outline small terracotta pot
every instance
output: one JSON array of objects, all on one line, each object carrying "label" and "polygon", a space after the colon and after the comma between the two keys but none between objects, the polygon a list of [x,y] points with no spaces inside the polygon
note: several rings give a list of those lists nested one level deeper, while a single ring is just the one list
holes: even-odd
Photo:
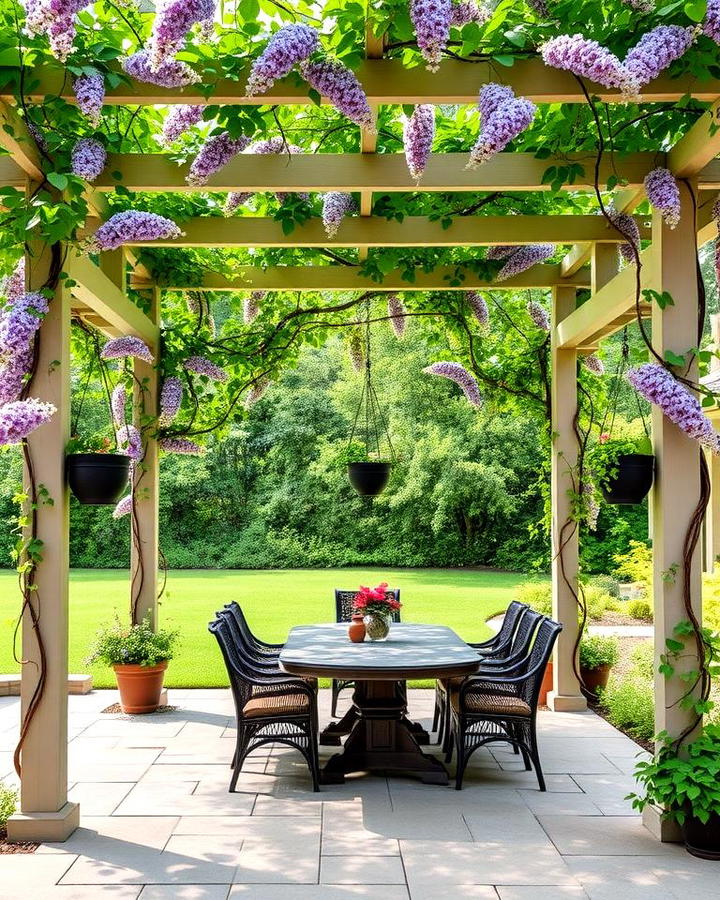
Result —
[{"label": "small terracotta pot", "polygon": [[366,629],[364,622],[364,618],[362,614],[353,614],[351,617],[351,622],[348,628],[348,635],[351,642],[358,643],[365,641]]},{"label": "small terracotta pot", "polygon": [[599,691],[603,689],[607,686],[611,669],[611,666],[605,664],[592,669],[581,666],[580,671],[585,691],[597,697]]},{"label": "small terracotta pot", "polygon": [[538,703],[541,705],[546,705],[548,693],[552,690],[553,684],[553,661],[548,661],[544,674],[538,698]]},{"label": "small terracotta pot", "polygon": [[141,714],[154,712],[158,707],[163,684],[164,674],[168,664],[166,660],[154,666],[144,666],[132,664],[113,665],[120,694],[120,701],[123,712],[129,714]]}]

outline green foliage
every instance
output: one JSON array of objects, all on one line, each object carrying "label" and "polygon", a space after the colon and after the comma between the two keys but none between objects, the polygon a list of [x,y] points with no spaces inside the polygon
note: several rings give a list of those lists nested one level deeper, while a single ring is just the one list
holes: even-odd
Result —
[{"label": "green foliage", "polygon": [[0,829],[5,828],[9,819],[16,811],[19,797],[16,789],[10,787],[0,783]]},{"label": "green foliage", "polygon": [[128,664],[151,666],[172,659],[175,645],[179,637],[178,630],[159,629],[153,632],[149,620],[130,626],[123,626],[118,618],[113,624],[98,631],[96,641],[87,659],[87,663],[101,662],[109,666]]},{"label": "green foliage", "polygon": [[652,605],[647,599],[641,598],[637,598],[628,601],[626,607],[627,613],[630,617],[647,621],[652,622],[654,617]]},{"label": "green foliage", "polygon": [[87,436],[81,436],[75,435],[69,440],[66,446],[66,454],[99,453],[112,453],[114,449],[114,445],[109,437],[99,434]]},{"label": "green foliage", "polygon": [[619,598],[619,584],[616,578],[610,575],[601,574],[590,577],[588,581],[588,585],[600,590],[614,598]]},{"label": "green foliage", "polygon": [[635,540],[629,540],[629,550],[623,553],[614,555],[613,559],[615,563],[615,573],[618,578],[642,585],[649,596],[652,592],[653,568],[652,550],[647,543]]},{"label": "green foliage", "polygon": [[587,454],[587,464],[594,474],[598,484],[602,486],[607,485],[608,481],[618,475],[618,461],[621,456],[631,454],[652,454],[652,448],[649,438],[644,435],[636,438],[612,439],[596,444]]},{"label": "green foliage", "polygon": [[601,620],[609,605],[612,605],[612,596],[599,587],[592,585],[588,585],[584,590],[585,599],[587,606],[588,616],[594,620]]},{"label": "green foliage", "polygon": [[642,642],[631,653],[631,664],[627,672],[620,676],[612,675],[607,688],[602,692],[601,700],[608,713],[608,719],[612,724],[640,740],[650,740],[654,733],[654,651],[652,642]]},{"label": "green foliage", "polygon": [[552,612],[552,586],[550,582],[544,581],[532,581],[521,584],[516,593],[516,599],[526,604],[536,611],[547,616],[551,616]]},{"label": "green foliage", "polygon": [[616,638],[597,635],[584,635],[581,641],[579,649],[579,661],[581,666],[590,670],[596,669],[604,665],[611,666],[617,665],[619,658],[619,644]]},{"label": "green foliage", "polygon": [[702,607],[704,624],[715,631],[720,633],[720,573],[716,573],[703,575]]}]

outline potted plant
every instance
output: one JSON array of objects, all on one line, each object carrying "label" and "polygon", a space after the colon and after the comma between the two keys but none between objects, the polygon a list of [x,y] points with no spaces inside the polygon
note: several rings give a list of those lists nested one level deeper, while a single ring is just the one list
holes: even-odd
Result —
[{"label": "potted plant", "polygon": [[107,436],[97,435],[87,438],[76,435],[71,438],[66,448],[66,471],[70,489],[81,504],[94,505],[108,505],[116,503],[126,488],[129,476],[130,459],[126,454],[113,453],[111,440]]},{"label": "potted plant", "polygon": [[390,461],[378,458],[371,458],[366,448],[362,443],[353,442],[343,454],[344,459],[347,464],[348,477],[351,484],[358,494],[362,496],[376,496],[382,492],[388,483],[391,469]]},{"label": "potted plant", "polygon": [[387,638],[392,620],[393,613],[401,608],[401,602],[396,599],[393,591],[388,591],[388,583],[382,583],[374,588],[361,586],[354,599],[353,609],[355,613],[363,615],[366,636],[372,641],[382,641]]},{"label": "potted plant", "polygon": [[645,436],[641,438],[612,439],[607,435],[601,435],[601,441],[588,453],[588,465],[595,474],[596,479],[606,503],[621,505],[640,504],[649,491],[653,480],[655,459],[649,438]]},{"label": "potted plant", "polygon": [[584,635],[579,645],[579,656],[580,672],[585,690],[594,697],[607,686],[611,668],[616,665],[619,659],[619,646],[616,638],[597,635]]},{"label": "potted plant", "polygon": [[720,725],[707,724],[698,738],[679,749],[667,739],[651,760],[638,762],[634,775],[644,789],[643,796],[633,793],[626,799],[632,799],[634,808],[642,811],[646,805],[651,804],[662,810],[663,817],[678,822],[682,829],[686,848],[692,855],[711,860],[720,860],[720,792],[716,789],[720,775]]},{"label": "potted plant", "polygon": [[117,618],[114,624],[104,628],[99,632],[94,646],[88,659],[89,664],[98,661],[114,667],[123,712],[133,714],[154,712],[158,707],[164,676],[168,661],[172,658],[178,632],[165,629],[152,630],[148,618],[140,623],[124,628]]}]

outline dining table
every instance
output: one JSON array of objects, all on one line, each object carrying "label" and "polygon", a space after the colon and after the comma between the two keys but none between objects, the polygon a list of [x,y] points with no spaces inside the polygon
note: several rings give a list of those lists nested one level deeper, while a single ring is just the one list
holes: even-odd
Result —
[{"label": "dining table", "polygon": [[[346,623],[295,626],[290,632],[279,659],[281,668],[290,674],[308,678],[332,678],[354,682],[353,706],[346,716],[348,734],[342,750],[331,757],[321,771],[321,782],[326,784],[343,783],[346,774],[360,772],[409,775],[431,784],[448,784],[448,772],[440,759],[422,750],[424,730],[407,717],[407,694],[402,683],[412,679],[444,679],[474,674],[480,666],[480,656],[450,628],[442,625],[394,623],[386,640],[354,643],[349,640]],[[327,729],[319,742],[340,744],[339,738],[344,728],[336,723]]]}]

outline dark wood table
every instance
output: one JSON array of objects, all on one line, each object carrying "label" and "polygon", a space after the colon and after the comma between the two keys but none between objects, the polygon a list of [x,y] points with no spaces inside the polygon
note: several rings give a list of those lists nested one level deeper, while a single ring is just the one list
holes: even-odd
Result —
[{"label": "dark wood table", "polygon": [[471,674],[478,670],[480,661],[477,653],[446,626],[411,624],[393,624],[387,641],[353,644],[347,637],[347,623],[335,624],[300,626],[293,628],[280,655],[280,665],[288,673],[301,676],[334,678],[355,681],[353,720],[343,751],[331,757],[321,773],[322,783],[342,783],[346,773],[365,771],[416,776],[426,783],[448,784],[448,773],[440,760],[422,752],[416,728],[406,717],[406,701],[397,683],[410,679],[446,678]]}]

